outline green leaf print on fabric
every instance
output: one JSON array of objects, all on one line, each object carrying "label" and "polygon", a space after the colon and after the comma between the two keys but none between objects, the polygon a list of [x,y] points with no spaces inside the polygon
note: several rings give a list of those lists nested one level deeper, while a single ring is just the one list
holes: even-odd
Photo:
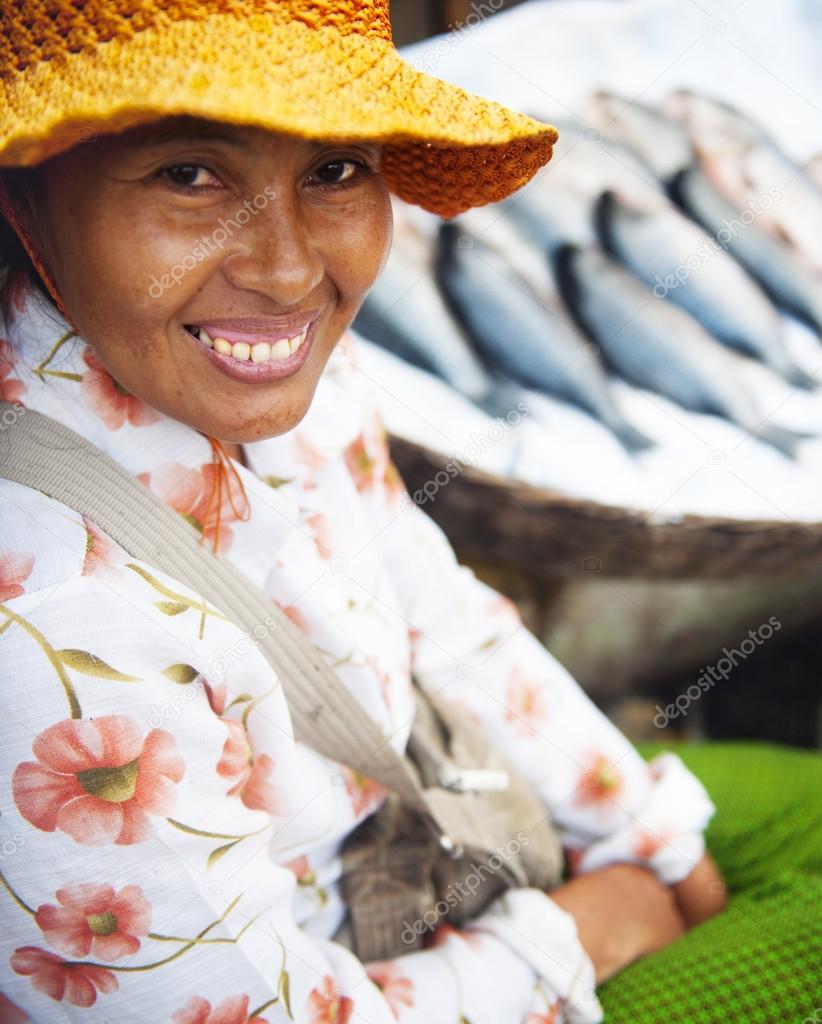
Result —
[{"label": "green leaf print on fabric", "polygon": [[0,603],[0,613],[6,616],[10,623],[17,625],[27,633],[40,648],[53,668],[63,688],[68,703],[70,716],[74,719],[80,719],[82,715],[81,706],[61,659],[58,654],[41,633],[22,616],[17,614],[4,605]]},{"label": "green leaf print on fabric", "polygon": [[136,573],[168,601],[155,602],[155,606],[166,615],[178,615],[187,610],[195,610],[203,616],[211,616],[225,622],[230,621],[227,617],[205,603],[175,592],[163,584],[147,570],[137,564],[129,562],[125,567]]},{"label": "green leaf print on fabric", "polygon": [[141,682],[140,678],[123,673],[113,668],[100,658],[92,653],[77,649],[68,648],[56,651],[57,655],[66,666],[85,675],[124,682]]},{"label": "green leaf print on fabric", "polygon": [[190,665],[182,663],[177,663],[169,666],[163,670],[162,674],[175,683],[183,685],[192,683],[200,674],[196,668]]}]

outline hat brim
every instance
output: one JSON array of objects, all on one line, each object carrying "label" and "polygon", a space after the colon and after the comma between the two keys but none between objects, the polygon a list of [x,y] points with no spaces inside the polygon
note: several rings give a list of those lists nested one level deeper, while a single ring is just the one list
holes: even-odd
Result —
[{"label": "hat brim", "polygon": [[161,118],[184,114],[318,139],[383,143],[383,172],[389,189],[399,197],[445,217],[502,199],[524,185],[551,157],[558,130],[414,69],[385,39],[341,34],[330,28],[311,28],[296,22],[281,24],[263,14],[246,19],[217,14],[199,21],[182,20],[97,44],[93,48],[29,66],[0,85],[7,92],[0,113],[0,166],[32,166],[101,133],[117,132]]}]

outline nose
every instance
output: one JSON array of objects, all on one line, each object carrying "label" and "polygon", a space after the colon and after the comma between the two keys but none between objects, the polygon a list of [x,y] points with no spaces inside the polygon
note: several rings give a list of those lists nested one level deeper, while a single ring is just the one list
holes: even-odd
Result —
[{"label": "nose", "polygon": [[221,263],[222,272],[231,285],[240,290],[260,292],[286,308],[296,307],[313,291],[323,278],[325,270],[321,252],[315,244],[297,197],[279,196],[260,208],[250,202],[244,205],[249,214],[246,220],[238,214],[232,218],[239,226],[235,228],[230,250]]}]

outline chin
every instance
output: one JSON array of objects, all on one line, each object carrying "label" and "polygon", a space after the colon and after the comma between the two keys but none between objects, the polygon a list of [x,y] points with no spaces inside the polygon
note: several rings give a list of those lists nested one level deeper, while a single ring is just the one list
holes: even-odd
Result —
[{"label": "chin", "polygon": [[264,416],[253,418],[242,424],[238,424],[235,419],[230,422],[216,421],[212,418],[207,419],[204,425],[194,424],[195,428],[205,435],[217,438],[225,442],[244,444],[260,441],[284,434],[295,428],[303,420],[311,404],[311,397],[304,402],[290,406],[276,417]]}]

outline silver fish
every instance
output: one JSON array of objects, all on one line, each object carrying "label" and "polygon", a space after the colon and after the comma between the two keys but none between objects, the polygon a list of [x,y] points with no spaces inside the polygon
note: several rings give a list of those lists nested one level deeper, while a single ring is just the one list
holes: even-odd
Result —
[{"label": "silver fish", "polygon": [[683,125],[667,114],[638,101],[632,101],[608,91],[599,91],[592,94],[587,103],[587,111],[591,122],[598,130],[602,138],[619,143],[631,150],[661,181],[666,182],[679,171],[693,162],[694,154],[689,134]]},{"label": "silver fish", "polygon": [[787,243],[760,228],[750,211],[741,211],[720,192],[700,167],[690,167],[678,173],[671,182],[671,194],[690,214],[713,234],[760,282],[775,301],[808,321],[822,332],[822,276]]},{"label": "silver fish", "polygon": [[735,371],[735,361],[741,358],[717,343],[694,318],[672,304],[658,301],[644,284],[595,246],[583,250],[569,245],[557,255],[558,280],[566,298],[581,323],[600,346],[606,358],[624,378],[644,388],[663,394],[686,409],[722,416],[788,455],[794,453],[798,435],[763,423],[761,411]]},{"label": "silver fish", "polygon": [[541,303],[522,282],[517,281],[508,264],[487,246],[463,233],[458,224],[444,224],[440,230],[441,241],[438,280],[456,314],[489,364],[503,374],[521,383],[566,399],[584,409],[606,424],[628,449],[648,448],[649,440],[624,419],[611,394],[606,374],[591,349],[560,307],[552,310]]},{"label": "silver fish", "polygon": [[781,321],[775,309],[757,283],[719,244],[663,197],[654,204],[639,204],[607,190],[601,197],[597,209],[597,221],[603,243],[661,299],[667,298],[690,313],[713,335],[725,344],[756,357],[794,385],[812,388],[817,383],[791,361],[783,342]]},{"label": "silver fish", "polygon": [[592,217],[595,201],[604,189],[614,187],[639,199],[662,192],[660,182],[648,168],[629,150],[620,144],[604,139],[596,132],[577,123],[559,122],[564,148],[557,152],[549,165],[526,186],[499,205],[501,212],[547,254],[551,254],[562,245],[569,243],[584,245],[595,241]]},{"label": "silver fish", "polygon": [[687,129],[702,170],[723,194],[741,211],[751,206],[757,210],[757,225],[792,246],[818,268],[822,270],[822,199],[816,186],[759,125],[730,105],[681,89],[672,94],[664,104],[664,109],[683,123]]},{"label": "silver fish", "polygon": [[523,281],[543,303],[555,305],[562,304],[552,267],[542,247],[514,221],[505,216],[501,204],[492,204],[482,207],[477,207],[460,215],[455,222],[462,233],[491,248],[504,259],[517,278]]},{"label": "silver fish", "polygon": [[447,309],[434,280],[424,247],[414,248],[403,238],[397,238],[380,277],[368,295],[352,326],[357,332],[408,362],[437,375],[468,398],[480,404],[493,390],[493,381],[474,352],[468,340]]}]

